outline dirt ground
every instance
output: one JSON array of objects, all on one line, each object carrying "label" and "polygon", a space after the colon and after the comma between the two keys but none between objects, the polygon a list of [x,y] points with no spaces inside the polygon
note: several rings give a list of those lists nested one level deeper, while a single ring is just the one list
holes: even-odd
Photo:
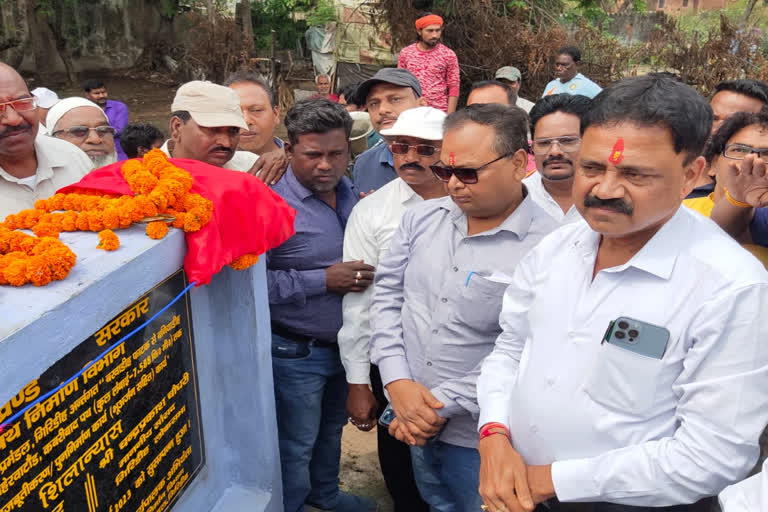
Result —
[{"label": "dirt ground", "polygon": [[[393,512],[392,503],[380,472],[377,454],[376,431],[362,432],[350,424],[345,428],[342,443],[342,455],[340,477],[342,490],[376,499],[379,505],[379,512]],[[120,78],[104,78],[111,99],[125,102],[129,109],[131,122],[142,121],[151,123],[168,136],[168,125],[170,108],[176,88],[165,85],[160,85],[141,80],[131,80]],[[79,88],[63,88],[49,87],[56,91],[61,98],[83,95]],[[277,136],[285,136],[284,127],[279,125]],[[30,88],[42,85],[32,83]]]},{"label": "dirt ground", "polygon": [[379,512],[393,512],[392,502],[381,475],[377,452],[376,431],[362,432],[350,424],[345,427],[342,439],[342,453],[340,479],[342,489],[349,492],[375,499],[379,505]]}]

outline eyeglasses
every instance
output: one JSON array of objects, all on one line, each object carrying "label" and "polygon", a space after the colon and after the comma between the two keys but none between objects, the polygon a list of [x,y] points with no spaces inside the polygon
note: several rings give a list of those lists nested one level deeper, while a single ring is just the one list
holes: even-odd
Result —
[{"label": "eyeglasses", "polygon": [[768,148],[754,148],[749,146],[738,144],[731,144],[726,146],[722,154],[724,157],[735,160],[742,160],[751,154],[756,154],[760,158],[764,160],[768,160]]},{"label": "eyeglasses", "polygon": [[74,126],[67,129],[57,130],[51,134],[57,136],[62,133],[66,133],[72,137],[78,139],[84,139],[89,135],[91,131],[95,131],[99,138],[112,137],[116,134],[116,128],[107,125],[104,125],[93,128],[84,126]]},{"label": "eyeglasses", "polygon": [[538,139],[533,141],[533,152],[537,155],[543,155],[548,153],[553,148],[554,144],[558,144],[560,148],[564,152],[572,152],[576,151],[580,148],[581,142],[580,137],[572,136],[566,136],[564,137],[558,137]]},{"label": "eyeglasses", "polygon": [[450,181],[451,176],[454,175],[460,181],[465,184],[474,184],[478,182],[478,177],[477,172],[498,161],[511,156],[511,154],[505,154],[491,161],[476,168],[453,168],[440,165],[432,165],[430,168],[437,179],[444,182]]},{"label": "eyeglasses", "polygon": [[431,145],[425,144],[410,145],[405,143],[392,143],[388,145],[393,154],[407,154],[411,148],[415,149],[417,154],[421,156],[433,156],[439,148]]},{"label": "eyeglasses", "polygon": [[33,96],[29,98],[25,98],[14,100],[8,102],[0,103],[0,116],[6,113],[9,106],[17,112],[24,112],[34,110],[37,106],[36,100]]}]

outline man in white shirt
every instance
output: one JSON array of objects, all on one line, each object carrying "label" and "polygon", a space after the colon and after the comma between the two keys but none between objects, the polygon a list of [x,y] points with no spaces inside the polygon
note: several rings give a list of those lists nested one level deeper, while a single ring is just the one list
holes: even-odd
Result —
[{"label": "man in white shirt", "polygon": [[93,163],[95,169],[117,162],[118,157],[115,145],[115,137],[117,130],[111,126],[105,113],[97,104],[85,98],[79,97],[72,97],[61,100],[48,111],[46,125],[50,127],[50,135],[54,137],[68,142],[78,147],[86,153]]},{"label": "man in white shirt", "polygon": [[519,96],[519,92],[521,85],[521,73],[518,68],[511,66],[505,66],[498,69],[495,74],[494,79],[506,84],[515,91],[516,97],[516,101],[515,106],[523,109],[527,113],[529,114],[534,105],[534,103]]},{"label": "man in white shirt", "polygon": [[558,94],[540,99],[530,113],[530,130],[532,139],[532,148],[538,172],[533,173],[523,181],[535,202],[560,223],[564,224],[580,220],[581,216],[573,204],[572,191],[574,172],[574,163],[581,145],[580,130],[581,118],[589,108],[590,100],[584,96],[578,95]]},{"label": "man in white shirt", "polygon": [[719,494],[719,503],[723,512],[762,512],[768,509],[768,459],[763,464],[761,472],[743,481],[728,487]]},{"label": "man in white shirt", "polygon": [[37,137],[39,121],[35,98],[31,95],[22,77],[11,67],[0,62],[0,221],[10,214],[33,207],[36,200],[50,197],[60,188],[77,182],[92,169],[92,163],[84,152],[72,144],[46,136]]},{"label": "man in white shirt", "polygon": [[[352,211],[345,230],[343,261],[362,261],[376,267],[388,250],[391,239],[407,209],[426,200],[445,196],[447,192],[442,182],[435,177],[429,167],[439,161],[445,112],[431,107],[419,107],[403,111],[392,127],[381,131],[393,156],[394,167],[399,177],[359,202]],[[388,404],[377,368],[371,368],[369,350],[371,332],[369,312],[373,286],[361,293],[345,294],[343,301],[343,325],[338,335],[339,350],[346,372],[349,389],[347,407],[351,422],[361,430],[371,430]],[[395,503],[395,512],[416,512],[428,509],[419,496],[414,482],[409,448],[388,434],[387,427],[378,426],[378,446],[380,465],[386,482]]]},{"label": "man in white shirt", "polygon": [[590,502],[590,511],[691,511],[690,504],[718,493],[747,474],[759,456],[758,439],[768,420],[768,324],[763,316],[768,307],[768,275],[760,263],[710,221],[680,205],[706,165],[701,153],[712,124],[712,111],[704,98],[683,83],[656,74],[618,81],[592,102],[581,123],[582,141],[573,188],[576,205],[586,222],[569,224],[550,235],[521,262],[505,295],[500,321],[503,331],[492,354],[485,360],[478,383],[481,467],[480,491],[488,510],[529,510],[549,499],[548,510],[563,510],[559,502]]},{"label": "man in white shirt", "polygon": [[172,104],[170,126],[171,138],[160,149],[173,158],[186,158],[198,160],[216,166],[231,170],[249,172],[254,166],[259,157],[254,153],[237,150],[241,130],[248,130],[241,108],[239,94],[228,87],[202,81],[192,81],[180,86]]}]

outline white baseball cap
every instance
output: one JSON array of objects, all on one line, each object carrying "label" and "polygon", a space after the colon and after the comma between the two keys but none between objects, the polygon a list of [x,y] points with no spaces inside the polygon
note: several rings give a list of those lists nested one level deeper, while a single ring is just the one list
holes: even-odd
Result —
[{"label": "white baseball cap", "polygon": [[443,139],[443,125],[447,116],[445,112],[434,108],[421,106],[403,111],[398,117],[393,126],[387,129],[381,130],[380,134],[386,137],[405,136],[434,141],[438,141]]},{"label": "white baseball cap", "polygon": [[171,107],[171,112],[184,111],[189,112],[193,120],[199,125],[205,127],[236,127],[248,130],[240,105],[240,98],[237,92],[230,88],[205,81],[191,81],[179,87]]},{"label": "white baseball cap", "polygon": [[53,91],[47,88],[43,87],[39,87],[31,91],[31,94],[36,98],[36,102],[39,107],[49,109],[59,102],[59,98],[57,94]]}]

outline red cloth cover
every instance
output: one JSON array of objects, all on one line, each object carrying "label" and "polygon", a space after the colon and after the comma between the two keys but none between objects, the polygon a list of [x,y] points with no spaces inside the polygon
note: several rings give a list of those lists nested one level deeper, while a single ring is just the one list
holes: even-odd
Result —
[{"label": "red cloth cover", "polygon": [[[255,177],[243,172],[226,170],[196,160],[184,159],[168,159],[171,163],[190,172],[194,180],[192,191],[212,201],[214,205],[212,219],[199,232],[185,233],[188,249],[183,266],[191,282],[196,282],[198,286],[209,283],[213,275],[240,256],[247,254],[261,254],[280,245],[294,234],[295,211],[280,197]],[[133,195],[121,172],[122,162],[118,162],[93,171],[74,184],[60,189],[59,193],[70,193],[82,189],[97,190],[108,194]]]}]

